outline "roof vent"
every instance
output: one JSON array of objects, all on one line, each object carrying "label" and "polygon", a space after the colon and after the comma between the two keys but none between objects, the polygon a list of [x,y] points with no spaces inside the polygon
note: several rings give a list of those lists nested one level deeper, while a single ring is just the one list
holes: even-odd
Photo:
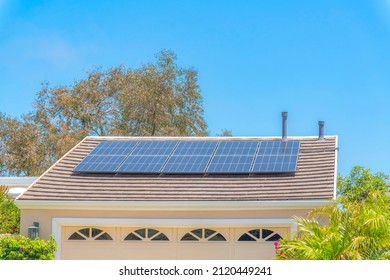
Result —
[{"label": "roof vent", "polygon": [[320,121],[318,122],[319,128],[319,136],[318,140],[320,141],[324,141],[325,140],[324,135],[324,121]]},{"label": "roof vent", "polygon": [[288,113],[286,112],[282,112],[283,123],[282,126],[282,141],[287,141],[287,117]]}]

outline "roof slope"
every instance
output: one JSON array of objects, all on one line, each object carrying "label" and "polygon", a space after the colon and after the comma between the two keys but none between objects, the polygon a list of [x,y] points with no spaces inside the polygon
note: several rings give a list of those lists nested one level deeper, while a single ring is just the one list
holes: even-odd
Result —
[{"label": "roof slope", "polygon": [[[337,137],[331,136],[324,141],[320,141],[312,137],[295,137],[290,139],[301,140],[301,145],[296,174],[224,175],[160,175],[137,175],[73,174],[74,167],[101,141],[142,140],[146,137],[87,137],[52,167],[17,200],[45,200],[68,201],[151,201],[155,200],[180,201],[253,201],[333,199],[336,169]],[[245,138],[236,137],[230,138],[224,137],[223,140],[235,139],[268,140],[280,140],[280,138],[261,137]],[[177,140],[189,140],[183,137],[156,137],[156,139]]]}]

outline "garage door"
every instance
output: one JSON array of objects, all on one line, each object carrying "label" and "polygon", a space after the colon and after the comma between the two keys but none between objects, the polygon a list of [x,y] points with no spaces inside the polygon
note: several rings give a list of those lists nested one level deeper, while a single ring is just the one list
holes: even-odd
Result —
[{"label": "garage door", "polygon": [[290,233],[288,228],[257,227],[243,228],[217,228],[209,227],[203,228],[199,227],[193,228],[123,227],[102,227],[86,226],[72,227],[63,227],[61,259],[272,259],[275,255],[274,242]]}]

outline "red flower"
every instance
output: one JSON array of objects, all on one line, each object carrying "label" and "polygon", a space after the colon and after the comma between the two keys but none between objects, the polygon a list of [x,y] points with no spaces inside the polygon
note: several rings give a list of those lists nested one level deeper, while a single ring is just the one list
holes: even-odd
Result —
[{"label": "red flower", "polygon": [[280,249],[279,244],[279,240],[278,240],[273,243],[274,245],[275,250],[278,251]]}]

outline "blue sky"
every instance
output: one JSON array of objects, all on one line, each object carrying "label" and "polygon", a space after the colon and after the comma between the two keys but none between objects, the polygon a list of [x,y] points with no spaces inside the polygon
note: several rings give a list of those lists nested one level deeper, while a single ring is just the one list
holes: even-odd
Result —
[{"label": "blue sky", "polygon": [[28,112],[42,82],[47,81],[52,85],[67,85],[86,76],[84,72],[98,66],[105,68],[122,64],[129,67],[136,67],[153,59],[154,54],[163,48],[173,50],[178,56],[178,63],[183,66],[194,66],[199,72],[199,82],[204,100],[205,116],[211,135],[215,135],[225,128],[233,131],[235,136],[272,136],[281,134],[281,111],[289,111],[288,135],[318,135],[318,120],[325,120],[325,134],[339,136],[339,172],[345,176],[353,165],[361,165],[390,175],[390,0],[325,1],[144,1],[25,1],[0,0],[0,111],[15,116]]}]

